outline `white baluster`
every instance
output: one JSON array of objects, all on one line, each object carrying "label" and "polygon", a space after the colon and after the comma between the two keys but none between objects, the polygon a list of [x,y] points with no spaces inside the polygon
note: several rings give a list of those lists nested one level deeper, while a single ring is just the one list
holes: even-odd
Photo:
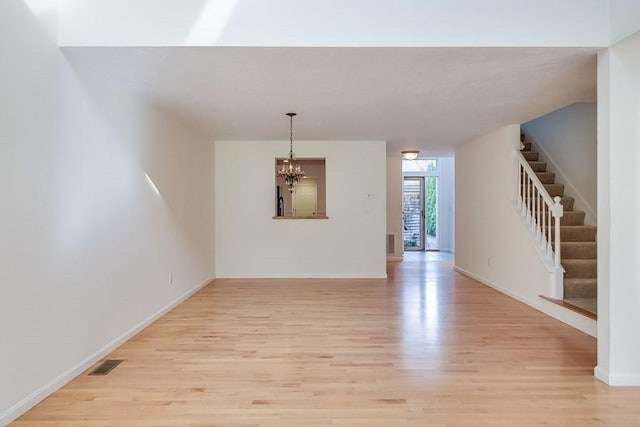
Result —
[{"label": "white baluster", "polygon": [[528,197],[529,203],[529,209],[528,213],[529,217],[529,221],[530,223],[532,218],[533,200],[533,182],[529,175],[528,179],[529,187]]},{"label": "white baluster", "polygon": [[536,212],[538,200],[538,191],[537,187],[534,186],[532,194],[533,195],[532,212],[531,230],[535,233],[537,224],[536,223]]},{"label": "white baluster", "polygon": [[552,228],[551,230],[552,224],[552,219],[551,206],[548,206],[547,216],[548,220],[548,231],[547,229],[548,237],[548,241],[547,245],[548,245],[547,251],[547,255],[550,255],[552,250],[552,245],[551,241],[553,240],[551,239],[552,233],[551,235]]},{"label": "white baluster", "polygon": [[538,192],[537,199],[536,220],[536,237],[538,241],[540,241],[541,235],[541,220],[540,222],[541,211],[543,204],[542,196]]},{"label": "white baluster", "polygon": [[545,228],[547,224],[547,202],[543,201],[542,206],[542,210],[541,214],[542,218],[542,227],[540,227],[540,231],[542,235],[542,244],[546,246],[547,244],[547,229]]},{"label": "white baluster", "polygon": [[561,265],[560,260],[560,219],[563,215],[563,208],[561,204],[561,197],[558,196],[554,197],[555,204],[554,208],[555,226],[555,248],[554,246],[555,254],[555,267],[559,269]]},{"label": "white baluster", "polygon": [[536,214],[536,234],[539,240],[540,236],[540,212],[543,201],[540,193],[538,190],[537,198],[536,203],[537,201]]},{"label": "white baluster", "polygon": [[528,176],[525,176],[524,200],[525,209],[523,213],[527,216],[527,222],[528,220],[528,213],[530,204],[530,200],[528,199],[529,189],[529,181]]},{"label": "white baluster", "polygon": [[[520,180],[521,178],[520,185],[520,192],[522,199],[521,207],[521,211],[520,211],[522,214],[524,207],[524,178],[521,174]],[[519,167],[524,170],[524,169],[521,163]]]},{"label": "white baluster", "polygon": [[519,209],[522,205],[522,198],[521,200],[522,194],[522,166],[519,161],[517,169],[518,174],[517,183],[517,206]]}]

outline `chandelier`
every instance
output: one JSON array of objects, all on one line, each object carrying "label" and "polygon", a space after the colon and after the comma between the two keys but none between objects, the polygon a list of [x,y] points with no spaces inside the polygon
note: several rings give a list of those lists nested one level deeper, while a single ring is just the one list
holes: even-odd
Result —
[{"label": "chandelier", "polygon": [[293,193],[295,184],[299,182],[305,175],[299,163],[295,163],[295,156],[293,150],[293,138],[292,121],[296,113],[285,113],[290,119],[290,150],[288,158],[284,160],[282,165],[277,174],[280,176],[288,187],[290,193]]}]

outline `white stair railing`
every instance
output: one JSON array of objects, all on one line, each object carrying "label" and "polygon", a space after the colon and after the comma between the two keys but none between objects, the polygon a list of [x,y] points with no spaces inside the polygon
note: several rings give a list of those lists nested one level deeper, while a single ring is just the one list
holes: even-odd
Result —
[{"label": "white stair railing", "polygon": [[564,270],[560,261],[560,219],[563,215],[563,207],[559,196],[552,198],[538,177],[520,151],[516,149],[516,156],[518,163],[518,180],[516,204],[516,208],[523,219],[538,252],[549,272],[549,284],[548,297],[556,299],[563,299],[563,278]]}]

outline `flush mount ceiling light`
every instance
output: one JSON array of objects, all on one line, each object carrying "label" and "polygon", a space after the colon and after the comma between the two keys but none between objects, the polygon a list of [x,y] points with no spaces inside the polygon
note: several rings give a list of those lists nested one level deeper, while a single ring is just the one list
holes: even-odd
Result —
[{"label": "flush mount ceiling light", "polygon": [[284,160],[282,165],[278,172],[278,176],[283,179],[288,188],[290,193],[293,193],[295,184],[299,182],[305,175],[299,163],[295,163],[295,156],[293,150],[293,138],[292,121],[296,113],[285,113],[290,119],[290,150],[288,158]]},{"label": "flush mount ceiling light", "polygon": [[401,152],[402,156],[405,160],[414,160],[418,157],[419,151],[420,150],[405,150]]}]

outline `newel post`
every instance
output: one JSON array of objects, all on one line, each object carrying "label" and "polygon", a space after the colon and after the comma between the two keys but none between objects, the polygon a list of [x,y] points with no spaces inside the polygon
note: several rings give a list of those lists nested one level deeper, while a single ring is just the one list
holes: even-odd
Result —
[{"label": "newel post", "polygon": [[555,219],[555,240],[554,244],[555,266],[556,268],[560,268],[561,265],[560,260],[560,219],[563,215],[563,207],[561,203],[561,196],[555,196],[554,199],[555,203],[553,207],[553,215]]},{"label": "newel post", "polygon": [[552,208],[552,214],[555,219],[555,223],[554,254],[555,278],[552,291],[555,298],[559,299],[563,299],[563,280],[564,270],[561,264],[560,220],[563,215],[563,207],[561,203],[561,197],[557,196],[554,199],[554,204]]}]

